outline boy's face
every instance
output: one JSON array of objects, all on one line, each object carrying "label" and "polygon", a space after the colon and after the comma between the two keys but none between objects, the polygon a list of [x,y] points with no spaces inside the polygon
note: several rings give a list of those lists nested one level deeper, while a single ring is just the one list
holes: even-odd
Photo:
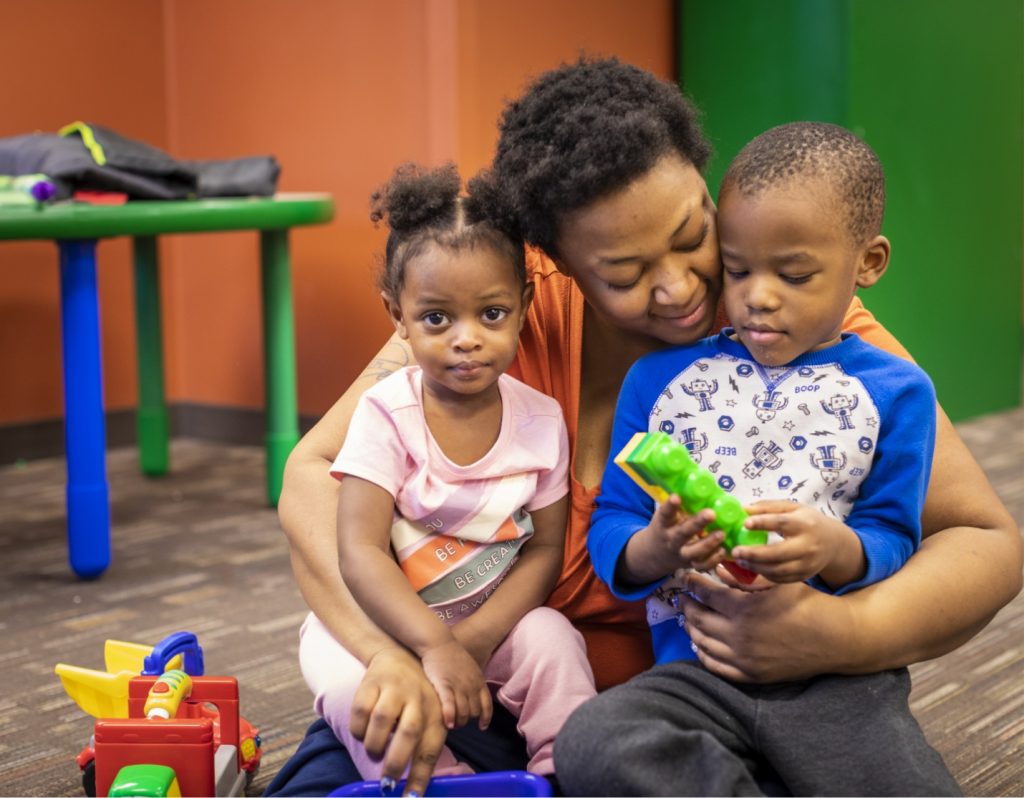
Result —
[{"label": "boy's face", "polygon": [[384,296],[384,302],[400,336],[408,341],[418,364],[422,369],[424,393],[449,401],[495,389],[497,379],[511,364],[517,352],[519,335],[532,294],[532,285],[522,286],[516,277],[511,259],[490,246],[480,246],[453,251],[432,245],[406,263],[403,288],[397,303]]},{"label": "boy's face", "polygon": [[880,236],[862,244],[854,243],[846,226],[841,204],[828,185],[820,181],[798,179],[794,184],[768,188],[748,197],[733,186],[727,186],[720,199],[718,220],[720,248],[724,269],[724,304],[739,339],[761,365],[784,365],[804,353],[828,346],[839,339],[845,313],[858,285],[872,285],[881,275],[888,261],[888,242]]}]

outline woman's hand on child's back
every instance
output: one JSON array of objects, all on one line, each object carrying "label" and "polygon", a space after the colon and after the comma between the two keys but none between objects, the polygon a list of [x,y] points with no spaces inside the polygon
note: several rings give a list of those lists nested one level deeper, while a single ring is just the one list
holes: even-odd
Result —
[{"label": "woman's hand on child's back", "polygon": [[472,655],[457,640],[453,639],[424,651],[421,659],[424,672],[434,687],[440,700],[444,724],[450,729],[465,725],[471,718],[479,718],[480,729],[486,729],[490,724],[492,712],[492,699],[481,669]]}]

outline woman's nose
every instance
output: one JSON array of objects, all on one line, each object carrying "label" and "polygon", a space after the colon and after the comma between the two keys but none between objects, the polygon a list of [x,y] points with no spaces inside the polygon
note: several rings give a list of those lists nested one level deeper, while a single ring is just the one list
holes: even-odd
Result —
[{"label": "woman's nose", "polygon": [[685,307],[690,304],[696,292],[699,279],[684,253],[671,253],[660,260],[654,268],[653,298],[655,303],[662,306]]}]

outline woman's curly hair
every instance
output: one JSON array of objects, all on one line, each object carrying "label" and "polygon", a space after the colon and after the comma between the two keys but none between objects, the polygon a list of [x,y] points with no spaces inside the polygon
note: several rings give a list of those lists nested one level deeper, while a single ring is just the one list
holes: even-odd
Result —
[{"label": "woman's curly hair", "polygon": [[526,240],[551,254],[555,254],[559,220],[566,214],[624,187],[650,170],[660,158],[673,151],[702,171],[712,151],[699,126],[697,111],[674,84],[663,81],[647,71],[614,59],[590,60],[583,58],[540,75],[519,99],[510,103],[503,113],[494,167],[516,210]]},{"label": "woman's curly hair", "polygon": [[390,181],[371,195],[371,219],[375,224],[385,219],[390,229],[385,251],[385,262],[379,278],[379,288],[390,296],[397,299],[404,283],[405,267],[410,259],[421,254],[430,243],[452,251],[479,246],[492,246],[511,260],[517,280],[524,286],[526,281],[524,243],[515,212],[492,173],[483,172],[469,182],[467,196],[460,195],[461,182],[456,166],[450,163],[435,169],[427,169],[414,164],[403,164],[396,169]]}]

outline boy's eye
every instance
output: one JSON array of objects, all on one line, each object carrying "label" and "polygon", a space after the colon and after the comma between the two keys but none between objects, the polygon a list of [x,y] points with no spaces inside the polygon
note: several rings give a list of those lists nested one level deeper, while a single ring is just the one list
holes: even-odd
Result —
[{"label": "boy's eye", "polygon": [[507,317],[509,312],[507,309],[498,307],[493,307],[485,310],[483,314],[486,321],[493,322],[497,322],[502,320]]},{"label": "boy's eye", "polygon": [[792,284],[802,284],[808,282],[812,276],[810,273],[805,275],[782,275],[782,279],[786,282]]},{"label": "boy's eye", "polygon": [[445,314],[438,311],[426,313],[422,318],[425,324],[430,327],[443,325],[447,321]]},{"label": "boy's eye", "polygon": [[745,270],[725,268],[724,273],[726,277],[733,280],[737,280],[743,278],[747,273]]}]

